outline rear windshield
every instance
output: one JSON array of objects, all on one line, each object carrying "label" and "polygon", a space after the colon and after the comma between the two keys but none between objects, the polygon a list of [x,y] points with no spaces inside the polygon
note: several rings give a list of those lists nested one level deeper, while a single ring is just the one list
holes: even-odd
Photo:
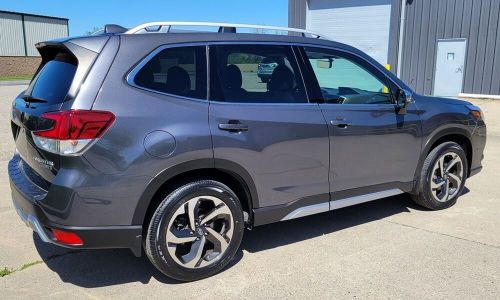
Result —
[{"label": "rear windshield", "polygon": [[43,64],[43,65],[30,84],[26,92],[26,94],[32,97],[47,101],[47,104],[55,104],[63,102],[69,90],[77,69],[77,65],[76,58],[67,53],[59,53],[52,59]]}]

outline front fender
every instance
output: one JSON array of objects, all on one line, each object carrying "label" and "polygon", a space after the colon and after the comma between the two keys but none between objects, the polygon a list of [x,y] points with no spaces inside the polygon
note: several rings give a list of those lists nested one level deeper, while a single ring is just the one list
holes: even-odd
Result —
[{"label": "front fender", "polygon": [[432,146],[439,140],[444,137],[453,135],[457,136],[462,136],[470,141],[472,136],[470,129],[467,125],[462,125],[455,123],[448,123],[441,126],[437,128],[429,134],[424,137],[423,145],[422,150],[420,157],[414,176],[414,182],[417,183],[420,176],[420,172],[426,158],[430,151]]}]

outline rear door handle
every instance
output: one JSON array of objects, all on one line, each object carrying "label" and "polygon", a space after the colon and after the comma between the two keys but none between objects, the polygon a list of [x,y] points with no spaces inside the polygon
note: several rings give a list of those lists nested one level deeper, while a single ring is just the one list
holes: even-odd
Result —
[{"label": "rear door handle", "polygon": [[220,123],[217,127],[221,130],[232,132],[236,132],[235,133],[239,132],[248,131],[248,126],[238,121],[234,120],[231,120],[226,123]]},{"label": "rear door handle", "polygon": [[348,120],[344,118],[338,118],[335,120],[331,120],[330,123],[331,125],[336,126],[342,128],[346,128],[352,125],[352,123]]}]

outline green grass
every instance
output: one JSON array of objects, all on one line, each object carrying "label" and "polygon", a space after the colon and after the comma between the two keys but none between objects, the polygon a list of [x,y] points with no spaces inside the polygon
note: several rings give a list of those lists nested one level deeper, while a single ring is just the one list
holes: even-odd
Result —
[{"label": "green grass", "polygon": [[37,265],[43,263],[43,261],[39,260],[38,260],[24,264],[20,267],[16,269],[5,267],[2,269],[0,269],[0,277],[8,276],[9,275],[15,272],[24,270],[35,265]]},{"label": "green grass", "polygon": [[26,269],[30,267],[38,264],[42,263],[44,262],[40,260],[36,260],[38,261],[35,261],[28,263],[22,265],[19,269],[19,271]]},{"label": "green grass", "polygon": [[0,76],[0,81],[8,81],[25,80],[30,80],[32,79],[32,75],[22,75],[18,76]]},{"label": "green grass", "polygon": [[15,271],[15,270],[10,269],[6,267],[2,268],[4,269],[0,269],[0,277],[3,277],[9,275]]}]

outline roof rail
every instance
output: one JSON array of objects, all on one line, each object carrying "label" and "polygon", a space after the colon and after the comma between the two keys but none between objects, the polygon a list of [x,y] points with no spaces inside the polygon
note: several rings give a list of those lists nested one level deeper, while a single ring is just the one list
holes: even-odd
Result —
[{"label": "roof rail", "polygon": [[326,38],[319,34],[306,30],[294,28],[273,26],[256,25],[248,24],[225,23],[207,22],[149,22],[137,26],[126,31],[125,34],[132,34],[155,33],[169,33],[171,26],[192,26],[215,27],[219,27],[218,32],[228,32],[235,33],[237,28],[248,28],[265,30],[286,31],[292,33],[300,33],[302,36],[307,37],[309,36],[315,38]]}]

